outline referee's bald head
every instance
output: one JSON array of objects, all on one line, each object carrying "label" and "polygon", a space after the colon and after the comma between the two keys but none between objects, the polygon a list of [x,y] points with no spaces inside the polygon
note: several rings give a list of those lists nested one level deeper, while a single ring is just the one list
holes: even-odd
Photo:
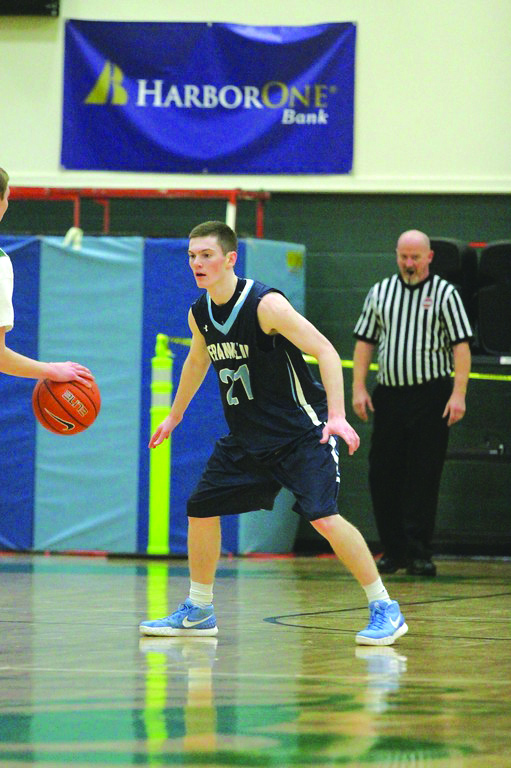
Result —
[{"label": "referee's bald head", "polygon": [[402,233],[398,239],[397,244],[397,250],[405,246],[413,246],[427,249],[428,252],[431,249],[429,237],[424,233],[418,230],[412,229]]}]

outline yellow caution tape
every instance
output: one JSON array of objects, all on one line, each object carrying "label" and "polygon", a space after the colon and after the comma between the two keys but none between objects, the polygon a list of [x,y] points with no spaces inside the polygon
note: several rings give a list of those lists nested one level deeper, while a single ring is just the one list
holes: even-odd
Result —
[{"label": "yellow caution tape", "polygon": [[[511,375],[480,373],[471,372],[468,378],[482,380],[507,381],[511,381]],[[318,364],[317,359],[309,355],[303,355],[305,361],[311,364]],[[342,360],[342,364],[343,368],[352,369],[354,364],[352,360]],[[370,370],[377,371],[379,366],[375,363],[370,363]],[[454,373],[450,375],[454,376]]]},{"label": "yellow caution tape", "polygon": [[[511,381],[511,375],[479,373],[472,372],[469,376],[472,379],[500,381]],[[169,337],[169,342],[189,346],[191,345],[191,339],[176,337]],[[308,363],[316,365],[318,364],[317,359],[310,355],[303,354],[304,360]],[[342,367],[348,369],[352,369],[354,364],[352,360],[342,360]],[[375,363],[370,363],[370,370],[374,371],[378,371],[378,365]]]},{"label": "yellow caution tape", "polygon": [[191,338],[173,337],[169,337],[169,342],[177,344],[179,344],[187,346],[191,346]]}]

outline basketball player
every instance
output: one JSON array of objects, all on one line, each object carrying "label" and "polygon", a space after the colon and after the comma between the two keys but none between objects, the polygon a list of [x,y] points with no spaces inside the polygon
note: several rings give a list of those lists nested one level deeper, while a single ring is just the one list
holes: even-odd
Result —
[{"label": "basketball player", "polygon": [[[188,405],[199,388],[212,362],[218,376],[223,406],[230,433],[218,441],[198,485],[188,502],[188,549],[191,584],[189,596],[170,617],[140,623],[140,633],[147,635],[215,635],[218,631],[213,606],[213,584],[221,547],[220,516],[271,507],[281,486],[290,490],[297,499],[293,509],[305,518],[328,540],[333,550],[365,590],[369,602],[370,624],[355,637],[358,644],[390,645],[408,629],[397,602],[390,599],[361,533],[339,515],[337,507],[339,476],[337,437],[344,439],[351,456],[359,446],[359,436],[346,420],[341,362],[332,344],[290,305],[282,293],[261,283],[236,277],[237,237],[225,223],[212,221],[197,225],[189,235],[189,262],[198,287],[206,290],[190,308],[188,320],[192,334],[190,351],[184,364],[170,415],[157,427],[148,444],[153,449],[165,440],[182,419]],[[318,361],[323,387],[312,378],[301,352],[313,355]]]},{"label": "basketball player", "polygon": [[[5,334],[12,329],[14,322],[14,314],[12,302],[13,284],[13,271],[10,259],[0,248],[0,372],[10,375],[34,379],[45,378],[55,381],[68,381],[75,380],[90,387],[90,381],[94,378],[89,369],[82,365],[72,362],[46,363],[26,357],[8,348],[5,342]],[[8,208],[9,188],[9,177],[6,171],[0,167],[0,222]]]}]

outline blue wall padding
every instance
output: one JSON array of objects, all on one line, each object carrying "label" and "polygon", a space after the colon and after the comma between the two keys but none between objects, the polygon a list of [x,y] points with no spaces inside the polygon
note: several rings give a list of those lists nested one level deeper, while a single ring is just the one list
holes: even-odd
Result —
[{"label": "blue wall padding", "polygon": [[[295,309],[303,315],[305,312],[305,272],[306,266],[305,258],[306,247],[301,244],[255,239],[246,239],[246,273],[248,277],[261,281],[284,292],[286,296]],[[294,266],[296,262],[295,254],[300,254],[302,258],[302,267]]]},{"label": "blue wall padding", "polygon": [[[25,550],[32,548],[34,491],[34,451],[35,423],[31,407],[31,396],[35,381],[0,374],[0,548]],[[15,313],[14,328],[6,336],[6,345],[18,353],[36,359],[38,352],[39,270],[40,241],[35,238],[11,237],[0,237],[0,246],[11,258],[15,275],[13,304]]]},{"label": "blue wall padding", "polygon": [[96,422],[85,432],[69,437],[55,436],[38,425],[37,431],[34,530],[34,547],[39,550],[105,550],[113,552],[135,552],[137,542],[138,492],[138,466],[143,268],[143,240],[139,238],[86,238],[78,252],[64,247],[60,238],[45,238],[42,245],[40,279],[39,355],[46,360],[73,360],[84,363],[94,372],[102,397],[101,412]]},{"label": "blue wall padding", "polygon": [[239,554],[264,553],[279,554],[292,552],[300,521],[300,516],[291,509],[295,501],[294,495],[286,489],[282,489],[277,496],[273,510],[259,510],[245,514],[240,517],[238,550]]},{"label": "blue wall padding", "polygon": [[[34,381],[0,375],[0,453],[1,481],[0,548],[46,550],[99,550],[116,553],[146,552],[148,526],[151,365],[157,333],[188,340],[191,334],[187,321],[189,307],[199,294],[187,257],[187,240],[95,237],[85,237],[80,250],[65,248],[61,238],[2,237],[0,244],[12,258],[15,275],[15,328],[7,337],[8,345],[24,355],[44,360],[74,360],[86,364],[94,373],[103,397],[99,419],[85,432],[69,437],[54,435],[36,424],[30,405]],[[215,373],[211,370],[172,437],[170,521],[169,547],[172,554],[185,555],[187,530],[186,503],[201,474],[217,437],[227,432]],[[223,552],[262,551],[290,551],[298,518],[289,510],[292,500],[279,495],[276,510],[261,523],[261,513],[225,517],[222,521]],[[282,289],[299,310],[303,305],[303,290],[297,272],[288,269],[287,254],[304,246],[254,241],[240,241],[237,275],[257,278]],[[172,342],[174,395],[189,347],[185,343]]]},{"label": "blue wall padding", "polygon": [[[171,337],[190,339],[191,333],[187,319],[190,306],[200,294],[188,263],[188,240],[164,239],[146,239],[144,251],[144,289],[140,442],[140,484],[138,546],[140,551],[145,551],[147,544],[149,453],[147,447],[150,435],[150,397],[151,365],[157,333],[164,333]],[[169,546],[172,554],[186,554],[187,528],[186,501],[199,479],[216,439],[227,431],[220,400],[216,377],[211,368],[199,391],[186,411],[183,421],[172,434],[171,462],[172,466],[171,485]],[[237,552],[237,534],[238,520],[236,515],[223,522],[223,546],[225,551]],[[174,354],[173,375],[174,397],[177,389],[182,366],[190,348],[182,344],[171,342],[170,347]],[[237,274],[244,274],[244,244],[240,243]]]}]

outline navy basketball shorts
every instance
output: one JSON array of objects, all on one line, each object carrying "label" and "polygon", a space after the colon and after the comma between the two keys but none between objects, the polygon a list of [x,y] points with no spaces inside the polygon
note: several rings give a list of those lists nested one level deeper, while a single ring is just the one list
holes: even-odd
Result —
[{"label": "navy basketball shorts", "polygon": [[294,511],[311,521],[338,514],[337,503],[340,481],[337,438],[331,437],[327,444],[320,444],[322,426],[308,432],[300,439],[260,460],[249,454],[229,435],[218,440],[197,486],[187,502],[187,513],[189,517],[210,517],[236,514],[261,509],[272,509],[277,494],[283,486],[295,495]]}]

